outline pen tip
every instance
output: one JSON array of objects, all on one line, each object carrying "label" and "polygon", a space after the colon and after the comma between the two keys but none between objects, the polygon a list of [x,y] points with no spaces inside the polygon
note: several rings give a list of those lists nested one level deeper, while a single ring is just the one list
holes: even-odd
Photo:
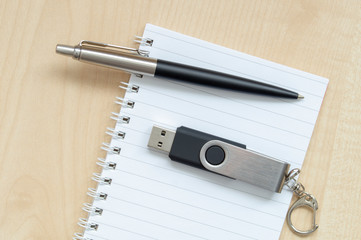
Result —
[{"label": "pen tip", "polygon": [[296,99],[304,99],[304,96],[299,94],[298,93],[298,98]]}]

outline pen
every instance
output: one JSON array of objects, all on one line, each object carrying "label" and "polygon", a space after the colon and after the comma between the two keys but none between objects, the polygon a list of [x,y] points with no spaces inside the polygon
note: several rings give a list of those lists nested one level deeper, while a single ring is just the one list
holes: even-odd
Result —
[{"label": "pen", "polygon": [[139,76],[145,75],[160,78],[165,78],[188,82],[220,88],[278,97],[298,99],[304,98],[303,96],[295,92],[283,88],[246,78],[206,69],[187,65],[148,57],[145,51],[129,48],[108,44],[99,43],[90,41],[81,41],[77,46],[72,46],[57,44],[56,49],[57,53],[70,56],[77,60],[107,67],[133,73]]}]

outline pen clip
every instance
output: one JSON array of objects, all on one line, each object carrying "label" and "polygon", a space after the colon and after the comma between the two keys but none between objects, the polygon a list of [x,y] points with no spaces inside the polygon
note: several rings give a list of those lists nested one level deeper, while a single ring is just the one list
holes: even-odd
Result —
[{"label": "pen clip", "polygon": [[126,47],[110,44],[101,43],[92,41],[85,40],[81,40],[83,41],[80,41],[79,46],[81,47],[85,45],[92,46],[107,48],[119,50],[132,54],[138,55],[146,57],[149,57],[149,51],[142,50],[133,48]]}]

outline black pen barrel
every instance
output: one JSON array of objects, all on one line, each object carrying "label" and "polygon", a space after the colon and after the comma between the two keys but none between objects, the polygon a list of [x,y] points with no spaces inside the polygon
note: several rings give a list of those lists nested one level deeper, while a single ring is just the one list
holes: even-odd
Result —
[{"label": "black pen barrel", "polygon": [[190,82],[198,84],[212,86],[214,87],[247,92],[286,98],[291,98],[295,99],[299,98],[299,94],[295,92],[282,88],[268,84],[263,83],[252,80],[245,78],[210,70],[200,68],[177,63],[162,60],[158,59],[156,68],[155,73],[155,77],[162,78],[167,78],[181,81],[186,82]]}]

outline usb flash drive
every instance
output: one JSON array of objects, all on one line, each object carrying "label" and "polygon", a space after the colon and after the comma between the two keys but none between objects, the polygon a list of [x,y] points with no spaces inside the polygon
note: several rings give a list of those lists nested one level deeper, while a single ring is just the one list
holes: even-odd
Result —
[{"label": "usb flash drive", "polygon": [[153,127],[148,144],[149,147],[163,151],[169,154],[169,158],[175,161],[206,170],[220,174],[231,178],[239,180],[276,192],[281,192],[284,183],[285,177],[288,172],[290,165],[287,163],[265,155],[246,149],[245,145],[212,135],[182,126],[175,131],[156,126]]}]

